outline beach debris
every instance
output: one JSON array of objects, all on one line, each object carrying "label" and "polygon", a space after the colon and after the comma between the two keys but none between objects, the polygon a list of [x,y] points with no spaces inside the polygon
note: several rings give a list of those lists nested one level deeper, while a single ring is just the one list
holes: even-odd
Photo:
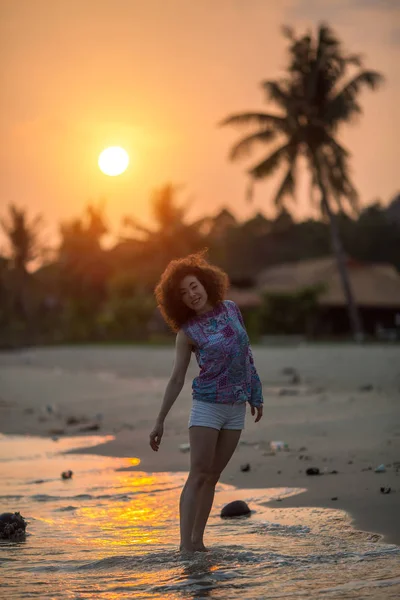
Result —
[{"label": "beach debris", "polygon": [[97,423],[92,423],[79,428],[79,431],[84,432],[88,432],[97,431],[100,429],[100,425]]},{"label": "beach debris", "polygon": [[299,374],[296,372],[295,371],[291,377],[290,383],[293,385],[296,385],[300,383],[301,382],[301,378]]},{"label": "beach debris", "polygon": [[179,445],[179,450],[184,453],[189,452],[190,450],[190,443],[183,443]]},{"label": "beach debris", "polygon": [[299,448],[298,452],[306,452],[308,450],[307,447],[301,446],[303,447]]},{"label": "beach debris", "polygon": [[287,367],[282,370],[282,374],[290,377],[290,383],[294,385],[299,384],[301,379],[299,374],[297,370],[295,368],[291,367]]},{"label": "beach debris", "polygon": [[52,441],[57,442],[59,439],[59,437],[55,435],[54,435],[51,437]]},{"label": "beach debris", "polygon": [[365,392],[372,391],[374,389],[372,384],[367,384],[359,387],[359,391]]},{"label": "beach debris", "polygon": [[66,419],[66,425],[69,426],[77,425],[82,423],[85,421],[82,419],[80,419],[74,416],[71,416]]},{"label": "beach debris", "polygon": [[270,449],[273,451],[287,451],[289,450],[289,446],[286,442],[282,441],[271,441],[270,444]]},{"label": "beach debris", "polygon": [[328,473],[331,474],[338,474],[338,471],[334,469],[335,470],[332,470]]},{"label": "beach debris", "polygon": [[332,496],[331,501],[337,501],[338,499],[338,497],[333,497]]},{"label": "beach debris", "polygon": [[23,540],[25,537],[25,532],[27,524],[26,522],[19,512],[13,513],[4,513],[0,514],[0,539],[5,539],[15,541]]},{"label": "beach debris", "polygon": [[229,518],[250,515],[251,511],[248,505],[244,501],[240,500],[236,500],[229,503],[223,507],[220,514],[221,518]]},{"label": "beach debris", "polygon": [[306,474],[310,476],[320,475],[321,474],[319,468],[315,467],[311,467],[306,470]]},{"label": "beach debris", "polygon": [[376,472],[374,473],[382,473],[386,472],[386,468],[384,464],[382,464],[377,467],[376,467],[374,471]]},{"label": "beach debris", "polygon": [[362,469],[363,473],[365,471],[372,471],[372,467],[370,466],[363,468]]},{"label": "beach debris", "polygon": [[240,470],[243,472],[249,472],[251,469],[251,465],[248,463],[246,463],[240,466]]},{"label": "beach debris", "polygon": [[61,475],[62,479],[67,480],[72,478],[73,472],[70,470],[68,470],[61,473]]},{"label": "beach debris", "polygon": [[391,493],[391,487],[382,487],[381,486],[380,491],[382,494],[387,494]]}]

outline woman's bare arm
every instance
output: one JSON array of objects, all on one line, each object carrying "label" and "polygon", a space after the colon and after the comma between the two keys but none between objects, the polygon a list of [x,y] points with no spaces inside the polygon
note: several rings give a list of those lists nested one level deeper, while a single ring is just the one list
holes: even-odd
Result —
[{"label": "woman's bare arm", "polygon": [[170,410],[180,393],[184,384],[186,374],[191,358],[191,349],[192,343],[181,329],[176,336],[175,353],[175,358],[172,373],[166,388],[161,408],[157,419],[157,423],[163,423]]}]

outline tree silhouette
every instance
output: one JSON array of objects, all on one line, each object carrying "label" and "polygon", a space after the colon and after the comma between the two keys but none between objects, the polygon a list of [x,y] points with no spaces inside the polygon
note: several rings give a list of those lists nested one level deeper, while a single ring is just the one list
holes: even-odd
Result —
[{"label": "tree silhouette", "polygon": [[26,273],[29,263],[38,258],[41,249],[39,228],[43,225],[42,217],[38,215],[29,221],[26,210],[18,208],[16,205],[12,204],[8,208],[8,214],[5,219],[0,219],[0,225],[7,237],[10,253],[11,266],[21,273]]},{"label": "tree silhouette", "polygon": [[[350,323],[355,339],[362,339],[361,323],[350,285],[345,258],[336,221],[336,210],[358,211],[358,197],[349,174],[349,152],[334,138],[340,124],[349,122],[362,112],[358,97],[362,87],[376,88],[384,79],[377,71],[363,70],[360,56],[345,54],[338,39],[328,26],[321,25],[316,36],[309,33],[297,38],[292,29],[284,28],[284,34],[289,42],[289,62],[284,79],[264,81],[262,85],[269,99],[280,111],[276,113],[249,112],[232,115],[222,121],[222,125],[258,126],[257,130],[244,138],[232,148],[230,155],[232,161],[249,155],[257,144],[275,145],[271,153],[249,171],[250,179],[249,194],[251,198],[254,181],[269,177],[280,167],[286,166],[286,171],[274,199],[278,208],[282,207],[285,197],[294,195],[297,178],[297,165],[300,155],[306,158],[311,175],[311,188],[317,190],[322,214],[329,221],[332,247],[335,254],[349,313]],[[351,73],[352,68],[357,68],[357,73]]]},{"label": "tree silhouette", "polygon": [[150,200],[155,228],[148,228],[130,216],[124,218],[123,225],[133,232],[136,237],[139,232],[143,242],[138,245],[138,239],[125,237],[123,242],[130,244],[142,264],[146,264],[146,276],[145,281],[153,286],[170,260],[184,256],[203,247],[204,243],[204,236],[201,231],[200,221],[189,223],[187,217],[188,202],[178,203],[177,196],[180,188],[170,183],[156,189],[152,193]]},{"label": "tree silhouette", "polygon": [[40,214],[29,220],[26,209],[11,204],[8,208],[8,213],[5,218],[0,220],[0,224],[7,238],[9,249],[9,259],[6,266],[7,273],[2,275],[2,280],[7,282],[6,287],[9,308],[17,317],[23,325],[24,333],[28,341],[32,341],[34,333],[34,321],[33,314],[34,310],[32,277],[28,270],[29,265],[40,256],[42,249],[40,238],[40,229],[43,222]]}]

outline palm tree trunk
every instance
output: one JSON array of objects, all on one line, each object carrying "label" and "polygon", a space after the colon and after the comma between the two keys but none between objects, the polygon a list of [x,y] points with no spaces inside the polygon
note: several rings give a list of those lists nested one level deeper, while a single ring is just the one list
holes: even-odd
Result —
[{"label": "palm tree trunk", "polygon": [[328,217],[329,221],[331,236],[332,249],[335,255],[338,269],[346,302],[350,324],[354,340],[359,343],[363,341],[363,331],[359,312],[356,304],[354,298],[350,282],[343,248],[339,233],[336,216],[332,211],[329,203],[327,191],[320,170],[317,166],[316,171],[318,184],[321,194],[321,203]]}]

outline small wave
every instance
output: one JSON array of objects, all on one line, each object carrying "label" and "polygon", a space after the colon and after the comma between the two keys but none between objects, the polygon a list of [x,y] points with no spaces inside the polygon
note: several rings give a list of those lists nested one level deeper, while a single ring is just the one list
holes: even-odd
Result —
[{"label": "small wave", "polygon": [[288,526],[277,523],[260,523],[255,525],[251,533],[259,534],[266,533],[274,535],[293,536],[305,535],[310,533],[311,529],[307,526],[297,525]]},{"label": "small wave", "polygon": [[320,590],[320,593],[343,592],[352,592],[366,588],[382,588],[395,586],[400,584],[400,578],[394,578],[390,579],[386,579],[381,581],[353,581],[348,583],[337,585],[337,586]]},{"label": "small wave", "polygon": [[61,507],[57,509],[56,508],[56,512],[64,512],[73,511],[78,509],[79,508],[71,505],[65,507]]},{"label": "small wave", "polygon": [[21,495],[1,495],[0,498],[0,500],[20,500],[24,497]]},{"label": "small wave", "polygon": [[55,496],[44,494],[37,494],[29,497],[31,499],[38,502],[62,501],[75,499],[82,500],[91,500],[97,498],[89,494],[81,494],[73,496]]}]

